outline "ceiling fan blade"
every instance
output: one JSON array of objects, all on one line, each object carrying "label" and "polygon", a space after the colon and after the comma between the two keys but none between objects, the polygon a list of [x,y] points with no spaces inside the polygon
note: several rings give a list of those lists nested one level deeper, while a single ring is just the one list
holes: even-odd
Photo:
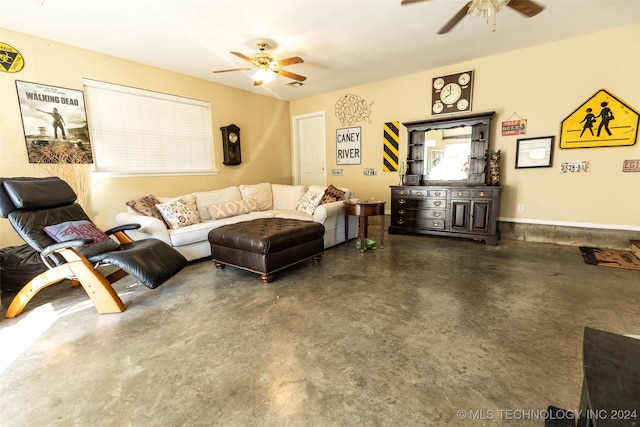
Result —
[{"label": "ceiling fan blade", "polygon": [[254,61],[250,58],[243,54],[238,52],[232,52],[234,51],[230,52],[230,53],[237,56],[246,61],[253,63]]},{"label": "ceiling fan blade", "polygon": [[460,9],[453,18],[446,23],[438,32],[437,34],[443,34],[447,33],[464,18],[467,14],[469,7],[470,1]]},{"label": "ceiling fan blade", "polygon": [[426,1],[430,1],[428,0],[401,0],[401,5],[405,5],[413,3],[421,2]]},{"label": "ceiling fan blade", "polygon": [[250,70],[252,69],[250,68],[246,67],[244,68],[240,68],[221,70],[213,71],[213,73],[220,73],[237,71]]},{"label": "ceiling fan blade", "polygon": [[298,57],[292,57],[287,59],[277,60],[275,64],[279,67],[296,64],[302,63],[304,62],[302,58]]},{"label": "ceiling fan blade", "polygon": [[531,0],[512,0],[506,5],[521,13],[528,17],[532,17],[536,15],[542,11],[545,8]]},{"label": "ceiling fan blade", "polygon": [[285,70],[277,69],[272,71],[275,73],[301,82],[306,81],[306,77],[301,75],[296,74]]}]

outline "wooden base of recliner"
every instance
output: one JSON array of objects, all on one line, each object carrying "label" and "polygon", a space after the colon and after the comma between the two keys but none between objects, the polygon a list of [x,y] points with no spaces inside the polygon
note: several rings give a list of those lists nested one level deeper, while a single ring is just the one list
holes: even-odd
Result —
[{"label": "wooden base of recliner", "polygon": [[71,248],[60,252],[67,261],[67,263],[46,271],[37,276],[29,282],[16,294],[6,312],[5,317],[12,318],[22,313],[25,306],[39,291],[68,278],[74,277],[85,290],[92,301],[99,314],[121,312],[125,310],[124,304],[107,279],[94,269],[91,263]]}]

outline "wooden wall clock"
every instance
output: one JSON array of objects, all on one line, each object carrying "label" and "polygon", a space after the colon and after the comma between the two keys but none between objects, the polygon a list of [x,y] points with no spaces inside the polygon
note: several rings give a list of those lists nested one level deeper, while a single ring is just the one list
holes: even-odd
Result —
[{"label": "wooden wall clock", "polygon": [[223,145],[223,164],[228,165],[239,165],[241,162],[240,130],[238,126],[232,124],[220,128],[222,133]]},{"label": "wooden wall clock", "polygon": [[473,71],[462,72],[433,78],[432,85],[432,105],[431,109],[433,114],[442,114],[460,112],[467,112],[471,111],[472,96],[473,90]]}]

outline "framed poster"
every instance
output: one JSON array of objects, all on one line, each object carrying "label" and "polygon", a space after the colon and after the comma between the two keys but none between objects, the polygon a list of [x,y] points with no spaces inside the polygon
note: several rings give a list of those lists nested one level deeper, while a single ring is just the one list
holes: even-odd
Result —
[{"label": "framed poster", "polygon": [[351,127],[347,128],[336,129],[336,163],[340,165],[361,164],[361,127]]},{"label": "framed poster", "polygon": [[551,167],[552,163],[552,154],[555,137],[553,136],[519,139],[517,140],[516,161],[515,168],[526,168]]},{"label": "framed poster", "polygon": [[29,161],[31,163],[67,163],[71,164],[86,163],[93,163],[93,158],[87,122],[83,91],[21,81],[16,81],[16,85]]}]

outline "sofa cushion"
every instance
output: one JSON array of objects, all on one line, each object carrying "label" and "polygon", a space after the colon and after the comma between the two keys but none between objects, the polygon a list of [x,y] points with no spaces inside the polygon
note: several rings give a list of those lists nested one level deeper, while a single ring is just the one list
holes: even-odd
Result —
[{"label": "sofa cushion", "polygon": [[222,204],[210,205],[207,208],[210,215],[213,219],[220,219],[238,215],[245,214],[258,210],[258,205],[254,199],[245,199],[244,200],[227,202]]},{"label": "sofa cushion", "polygon": [[304,185],[294,185],[272,184],[273,202],[273,209],[278,210],[296,210],[307,189]]},{"label": "sofa cushion", "polygon": [[222,189],[204,192],[198,192],[194,193],[196,198],[196,204],[201,220],[210,220],[212,218],[207,209],[208,205],[222,204],[231,201],[235,201],[242,200],[242,196],[238,187],[234,186],[230,186]]},{"label": "sofa cushion", "polygon": [[346,192],[337,188],[330,184],[326,189],[324,193],[323,197],[321,201],[321,204],[325,203],[329,203],[343,200]]},{"label": "sofa cushion", "polygon": [[312,215],[317,207],[319,205],[324,193],[322,192],[315,192],[308,190],[304,195],[300,201],[299,206],[298,204],[297,210]]},{"label": "sofa cushion", "polygon": [[270,183],[266,182],[267,183],[263,183],[251,185],[240,185],[239,188],[243,199],[252,199],[256,201],[258,209],[262,211],[272,209],[273,205],[272,189]]},{"label": "sofa cushion", "polygon": [[156,206],[162,215],[165,221],[174,229],[194,224],[199,222],[197,214],[181,199],[177,199],[166,203],[158,204]]},{"label": "sofa cushion", "polygon": [[[124,204],[134,211],[143,215],[153,217],[165,222],[162,216],[156,206],[159,203],[163,203],[156,196],[152,195],[148,195],[132,200],[128,201]],[[168,229],[169,225],[165,223]]]},{"label": "sofa cushion", "polygon": [[177,200],[181,200],[190,208],[192,212],[194,212],[197,218],[196,218],[195,222],[200,222],[200,218],[196,203],[196,198],[194,194],[187,194],[182,196],[169,198],[170,197],[158,197],[159,203],[166,203],[171,202]]}]

